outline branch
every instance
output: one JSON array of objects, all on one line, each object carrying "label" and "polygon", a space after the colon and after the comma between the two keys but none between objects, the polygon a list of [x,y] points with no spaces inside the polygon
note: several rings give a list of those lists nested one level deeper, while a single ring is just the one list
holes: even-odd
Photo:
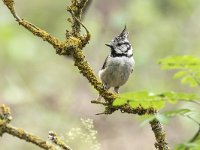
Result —
[{"label": "branch", "polygon": [[80,20],[83,20],[85,16],[88,11],[88,10],[91,5],[93,1],[94,0],[88,0],[86,4],[85,5],[85,6],[82,11],[82,19]]},{"label": "branch", "polygon": [[105,106],[105,111],[102,113],[98,113],[98,115],[103,114],[111,114],[118,110],[119,110],[123,113],[133,114],[142,115],[152,115],[157,113],[157,110],[152,107],[150,107],[146,109],[140,106],[135,108],[132,108],[128,103],[123,105],[117,106],[113,106],[112,103],[106,102],[108,103],[105,103],[94,100],[95,101],[91,101],[91,103],[96,104],[100,104],[104,106]]},{"label": "branch", "polygon": [[161,124],[158,119],[152,119],[154,120],[150,121],[150,123],[152,130],[154,133],[156,140],[155,147],[159,150],[170,150],[169,146],[168,148],[168,143],[166,141],[165,132]]},{"label": "branch", "polygon": [[49,138],[52,142],[60,147],[65,150],[73,150],[71,148],[64,143],[64,141],[63,141],[56,135],[57,134],[52,131],[50,131],[49,134]]},{"label": "branch", "polygon": [[11,125],[7,124],[5,128],[4,129],[4,133],[7,133],[16,137],[18,137],[18,138],[34,144],[46,150],[56,150],[55,146],[54,146],[46,141],[37,136],[27,132],[27,131],[22,130],[24,129],[14,127]]},{"label": "branch", "polygon": [[[85,26],[84,24],[82,24],[82,23],[75,15],[72,9],[70,8],[72,7],[68,7],[68,9],[67,9],[70,13],[73,19],[77,21],[80,25],[82,25],[82,26],[85,30],[86,31],[86,35],[82,35],[79,37],[82,43],[81,48],[80,46],[81,49],[85,47],[86,45],[86,43],[87,45],[89,41],[91,37],[91,36],[88,30]],[[76,26],[76,24],[69,19],[71,18],[68,19],[71,24],[75,24],[72,26]],[[66,37],[70,36],[69,32],[67,29]],[[73,32],[74,29],[72,27],[72,32]],[[73,33],[70,34],[74,35],[73,34]]]},{"label": "branch", "polygon": [[[118,106],[113,106],[108,103],[104,103],[97,101],[91,101],[91,103],[98,104],[100,104],[106,107],[105,111],[103,113],[99,113],[95,115],[110,114],[112,114],[114,111],[119,110],[123,113],[133,114],[144,115],[153,115],[157,113],[158,113],[157,110],[152,107],[145,109],[142,107],[140,107],[132,108],[128,103],[124,105]],[[154,133],[156,140],[156,141],[155,145],[156,149],[161,150],[170,150],[170,147],[169,149],[167,141],[166,139],[165,132],[161,124],[158,119],[153,119],[153,120],[149,122],[151,126],[152,130]]]},{"label": "branch", "polygon": [[105,100],[111,103],[116,97],[116,95],[110,92],[104,88],[103,84],[99,81],[94,73],[94,72],[89,65],[89,64],[85,59],[85,57],[82,50],[78,48],[73,51],[74,65],[77,66],[80,71],[81,74],[86,77],[91,84],[100,94]]},{"label": "branch", "polygon": [[57,150],[57,148],[53,145],[44,140],[37,136],[27,132],[20,128],[13,127],[13,126],[9,124],[12,118],[11,116],[10,109],[4,105],[3,105],[1,106],[0,107],[0,136],[1,136],[5,133],[12,135],[26,141],[34,144],[41,148],[45,149],[46,150]]},{"label": "branch", "polygon": [[81,20],[82,11],[88,0],[71,0],[72,5],[71,3],[71,5],[67,7],[67,11],[69,11],[73,12],[74,15],[77,19],[75,19],[72,15],[72,19],[73,20],[69,19],[71,21],[72,25],[71,24],[72,30],[71,34],[75,37],[80,37],[80,27],[81,27],[79,22],[76,20],[79,19],[77,20]]},{"label": "branch", "polygon": [[200,134],[200,124],[198,130],[189,142],[191,143],[197,140]]},{"label": "branch", "polygon": [[[18,22],[35,35],[42,38],[45,41],[47,41],[56,49],[56,53],[60,55],[72,55],[74,58],[75,64],[73,65],[77,66],[83,76],[85,76],[94,87],[105,99],[109,101],[115,99],[116,95],[115,95],[107,90],[104,89],[103,84],[99,81],[91,68],[88,63],[85,59],[85,57],[82,51],[82,49],[88,42],[90,38],[90,36],[89,32],[86,28],[78,19],[81,18],[81,13],[84,6],[87,1],[88,0],[83,0],[79,3],[78,0],[72,0],[72,5],[68,7],[68,11],[72,14],[72,18],[77,21],[72,22],[72,34],[69,34],[64,42],[62,42],[57,39],[49,34],[45,31],[40,29],[34,25],[31,24],[25,21],[19,17],[15,17],[19,15],[17,15],[14,8],[14,1],[12,0],[3,0],[4,3],[8,8]],[[74,31],[79,32],[79,29],[81,25],[85,28],[87,33],[86,36],[80,36],[77,38],[73,33]]]},{"label": "branch", "polygon": [[31,32],[36,36],[40,37],[45,41],[49,42],[56,50],[64,49],[64,46],[65,44],[45,31],[30,23],[25,20],[21,19],[17,14],[15,11],[14,5],[14,1],[12,0],[3,0],[4,4],[7,6],[11,13],[18,23]]}]

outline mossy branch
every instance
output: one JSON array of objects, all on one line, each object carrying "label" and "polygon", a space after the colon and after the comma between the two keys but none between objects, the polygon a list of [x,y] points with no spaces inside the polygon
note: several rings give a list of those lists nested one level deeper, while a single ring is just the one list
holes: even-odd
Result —
[{"label": "mossy branch", "polygon": [[73,36],[79,38],[77,37],[81,37],[80,36],[81,25],[78,20],[81,20],[82,11],[88,0],[71,0],[71,3],[73,3],[69,6],[67,6],[67,10],[71,12],[73,12],[74,16],[73,15],[71,19],[69,19],[71,22],[72,31],[71,33]]},{"label": "mossy branch", "polygon": [[149,115],[156,114],[157,112],[157,110],[155,108],[151,107],[146,109],[140,106],[135,108],[132,108],[128,103],[123,105],[117,106],[113,106],[112,103],[106,102],[105,103],[103,102],[98,101],[94,100],[95,101],[91,101],[91,103],[96,104],[100,104],[104,106],[105,106],[105,111],[101,113],[96,114],[98,115],[103,114],[111,114],[116,111],[119,110],[123,113],[133,114],[142,115]]},{"label": "mossy branch", "polygon": [[165,132],[161,124],[158,119],[152,119],[154,120],[150,121],[150,123],[152,130],[154,133],[156,140],[155,147],[159,150],[170,150],[169,146],[168,148],[168,143],[166,141],[166,137]]},{"label": "mossy branch", "polygon": [[4,3],[8,8],[13,16],[19,24],[20,25],[21,25],[31,32],[36,36],[40,37],[45,41],[49,42],[55,49],[61,49],[65,46],[63,46],[63,42],[62,42],[45,31],[32,24],[25,20],[20,18],[17,14],[14,7],[14,1],[12,0],[3,0]]},{"label": "mossy branch", "polygon": [[[13,127],[13,126],[9,124],[12,119],[10,111],[10,108],[4,105],[1,105],[0,108],[0,136],[3,136],[4,133],[6,133],[14,136],[31,143],[36,145],[41,148],[47,150],[58,150],[58,148],[54,145],[47,141],[46,141],[39,137],[28,132],[23,130],[24,129]],[[60,145],[61,148],[65,149]],[[66,150],[71,150],[70,148]],[[66,147],[68,147],[67,145]]]},{"label": "mossy branch", "polygon": [[[68,6],[68,11],[71,13],[72,17],[75,21],[71,22],[72,26],[72,30],[71,33],[68,33],[65,41],[61,41],[51,35],[45,31],[26,21],[22,19],[17,15],[15,10],[14,7],[14,1],[12,0],[3,0],[4,4],[8,7],[10,11],[13,15],[16,20],[17,21],[18,21],[20,25],[24,26],[24,27],[35,35],[50,43],[56,50],[56,53],[60,55],[72,55],[74,58],[74,65],[77,66],[83,76],[85,76],[94,87],[106,100],[114,100],[116,96],[112,93],[108,92],[108,90],[105,90],[102,84],[97,78],[93,71],[89,65],[89,64],[85,59],[85,57],[82,51],[82,49],[90,39],[90,35],[88,30],[86,28],[79,20],[81,17],[81,13],[84,6],[87,1],[88,0],[77,1],[79,0],[72,0],[72,5]],[[78,36],[73,34],[76,30],[76,32],[80,32],[79,30],[79,26],[83,26],[86,30],[86,35]]]},{"label": "mossy branch", "polygon": [[56,148],[51,144],[39,137],[28,132],[23,130],[24,129],[14,127],[11,125],[7,124],[4,129],[4,131],[3,129],[4,133],[7,133],[16,137],[18,137],[18,138],[34,144],[46,150],[56,150]]},{"label": "mossy branch", "polygon": [[[74,59],[74,64],[79,70],[82,75],[88,79],[91,84],[99,93],[105,100],[105,103],[101,103],[105,106],[105,110],[102,114],[111,114],[117,110],[119,110],[124,113],[128,113],[141,115],[148,114],[155,114],[156,110],[152,108],[147,109],[141,108],[143,107],[132,108],[127,104],[122,106],[114,107],[112,106],[112,102],[116,99],[117,95],[108,91],[104,89],[103,84],[99,81],[94,72],[85,58],[82,50],[90,40],[90,34],[86,27],[80,22],[82,13],[82,11],[88,0],[71,0],[71,5],[67,7],[67,11],[70,12],[71,16],[68,20],[71,24],[71,31],[67,30],[66,37],[66,41],[61,41],[51,35],[45,31],[26,21],[20,18],[16,13],[14,9],[14,0],[3,0],[4,4],[8,7],[10,11],[13,15],[17,22],[35,35],[50,43],[56,50],[56,53],[60,55],[72,55]],[[156,138],[156,142],[155,147],[161,150],[169,150],[166,140],[163,128],[158,120],[150,121],[151,126]],[[81,25],[86,31],[86,35],[80,35]],[[92,103],[97,103],[99,102],[92,101]]]},{"label": "mossy branch", "polygon": [[[117,110],[119,110],[123,113],[133,114],[142,115],[152,115],[152,114],[156,115],[158,113],[157,110],[152,107],[146,109],[142,107],[140,107],[132,108],[129,104],[125,104],[120,106],[113,106],[109,104],[111,103],[105,103],[97,101],[92,101],[92,103],[96,104],[100,104],[106,107],[105,111],[102,113],[98,113],[97,115],[107,114],[111,114]],[[167,144],[165,132],[161,124],[158,119],[153,119],[153,120],[149,122],[151,126],[153,132],[155,136],[156,141],[155,145],[156,149],[161,150],[170,150],[169,146],[168,148],[168,142]]]},{"label": "mossy branch", "polygon": [[50,131],[49,134],[49,138],[52,142],[60,147],[64,150],[72,150],[69,146],[64,143],[64,141],[59,138],[56,134],[57,133],[55,133],[52,131]]}]

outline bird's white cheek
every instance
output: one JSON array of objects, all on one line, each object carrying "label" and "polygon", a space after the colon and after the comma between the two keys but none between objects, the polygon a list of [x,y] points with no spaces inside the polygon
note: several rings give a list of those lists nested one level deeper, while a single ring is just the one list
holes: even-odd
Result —
[{"label": "bird's white cheek", "polygon": [[128,52],[128,53],[126,54],[131,55],[133,54],[132,49],[132,47]]},{"label": "bird's white cheek", "polygon": [[117,48],[115,49],[116,53],[121,54],[122,53],[121,49]]}]

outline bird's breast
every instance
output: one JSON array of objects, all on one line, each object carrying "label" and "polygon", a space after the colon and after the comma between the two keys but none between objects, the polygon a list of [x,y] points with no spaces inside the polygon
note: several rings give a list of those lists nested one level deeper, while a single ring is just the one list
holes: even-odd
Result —
[{"label": "bird's breast", "polygon": [[134,66],[134,60],[133,58],[121,57],[113,57],[115,58],[110,57],[107,61],[107,67],[99,72],[100,77],[102,81],[102,82],[107,84],[111,87],[115,87],[120,86],[124,84],[125,84],[129,77],[130,73],[131,73]]}]

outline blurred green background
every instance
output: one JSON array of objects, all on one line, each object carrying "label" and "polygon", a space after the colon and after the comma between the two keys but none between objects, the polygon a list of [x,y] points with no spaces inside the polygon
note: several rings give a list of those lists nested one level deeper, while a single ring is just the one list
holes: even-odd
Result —
[{"label": "blurred green background", "polygon": [[[95,127],[98,132],[97,139],[101,145],[101,150],[121,150],[136,149],[147,150],[154,149],[154,136],[149,125],[142,127],[136,117],[132,115],[122,114],[118,112],[108,116],[95,116],[95,114],[104,111],[101,106],[90,104],[90,101],[97,97],[97,93],[90,85],[86,79],[79,74],[78,70],[74,67],[72,59],[56,55],[54,49],[46,42],[33,35],[22,27],[17,24],[1,0],[0,5],[0,103],[3,103],[11,107],[13,118],[12,124],[47,139],[48,131],[52,130],[56,132],[60,135],[64,135],[72,128],[79,127],[81,122],[79,118],[93,118]],[[199,56],[200,46],[200,0],[194,0],[107,0],[93,0],[84,18],[84,23],[90,31],[92,38],[89,44],[84,50],[87,59],[97,75],[109,50],[104,44],[110,41],[113,37],[120,33],[126,23],[129,33],[129,37],[134,49],[134,56],[136,63],[135,70],[128,83],[121,88],[121,92],[146,90],[157,93],[172,90],[179,92],[184,91],[197,91],[197,89],[190,89],[187,85],[183,85],[177,80],[172,80],[172,72],[160,70],[157,61],[168,56],[189,54]],[[30,1],[22,0],[15,0],[17,12],[20,16],[52,34],[60,39],[64,40],[65,36],[65,30],[70,28],[70,24],[66,21],[69,16],[66,10],[66,6],[71,2],[69,0],[65,1],[34,0]],[[194,133],[199,128],[187,120],[176,118],[165,127],[167,131],[167,136],[170,146],[187,141]],[[0,150],[11,150],[15,149],[20,150],[35,150],[40,148],[25,142],[6,134],[4,134],[0,141]],[[72,147],[76,146],[78,142],[75,141]],[[84,149],[80,147],[75,149]]]}]

